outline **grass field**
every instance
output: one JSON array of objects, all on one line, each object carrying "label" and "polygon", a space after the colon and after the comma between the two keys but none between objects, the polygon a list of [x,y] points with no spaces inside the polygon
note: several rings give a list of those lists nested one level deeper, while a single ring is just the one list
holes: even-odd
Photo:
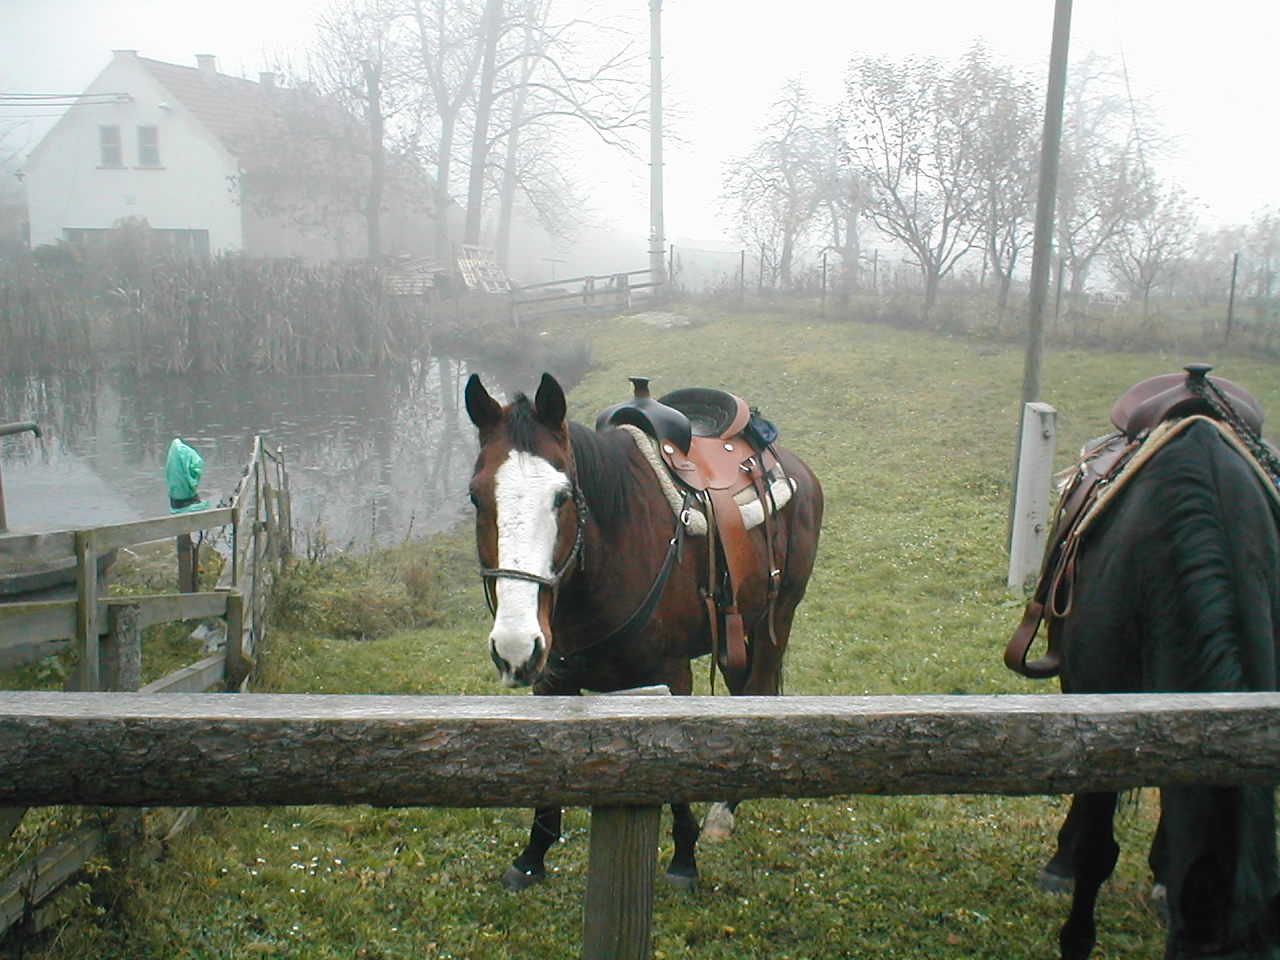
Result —
[{"label": "grass field", "polygon": [[[782,442],[807,460],[825,485],[827,512],[818,565],[792,638],[786,684],[790,694],[841,694],[1053,692],[1053,685],[1019,679],[1003,668],[1000,653],[1022,610],[1005,588],[1005,525],[1022,364],[1021,347],[795,315],[702,313],[682,327],[659,326],[634,317],[582,323],[599,365],[570,395],[572,417],[590,423],[599,409],[628,395],[627,374],[650,375],[656,392],[694,384],[725,387],[744,396],[782,428]],[[549,882],[517,896],[501,890],[497,878],[524,841],[529,814],[522,810],[281,808],[211,810],[158,861],[94,878],[92,906],[12,953],[36,960],[230,960],[248,957],[562,960],[578,955],[587,842],[585,811],[568,813],[566,840],[551,852]],[[655,908],[655,956],[667,960],[890,958],[1011,960],[1052,956],[1067,902],[1038,894],[1032,885],[1065,808],[1063,798],[852,797],[818,801],[761,801],[742,806],[734,840],[700,849],[701,887],[691,894],[661,888]],[[380,556],[296,573],[286,595],[294,620],[271,636],[257,689],[292,692],[501,694],[485,652],[485,612],[468,534],[462,531]],[[1051,352],[1044,365],[1044,399],[1059,409],[1058,462],[1065,466],[1083,441],[1108,430],[1107,411],[1125,386],[1193,360],[1218,361],[1218,373],[1248,385],[1269,409],[1280,410],[1280,369],[1272,362],[1200,352],[1186,356]],[[1145,850],[1154,822],[1151,796],[1144,792],[1122,815],[1122,860],[1101,900],[1099,957],[1158,956],[1164,934],[1146,900]],[[386,603],[419,625],[361,641],[313,614],[318,608],[343,611],[362,586],[377,582]]]}]

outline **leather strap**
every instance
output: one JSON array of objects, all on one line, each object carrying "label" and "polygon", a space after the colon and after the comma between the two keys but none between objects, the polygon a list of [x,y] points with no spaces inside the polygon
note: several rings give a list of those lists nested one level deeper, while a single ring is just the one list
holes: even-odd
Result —
[{"label": "leather strap", "polygon": [[747,652],[742,619],[738,609],[736,592],[752,568],[754,558],[749,537],[742,519],[741,512],[728,489],[713,489],[706,492],[713,508],[726,568],[728,596],[723,606],[725,635],[724,664],[726,669],[736,673],[747,668]]},{"label": "leather strap", "polygon": [[[1036,588],[1019,625],[1006,646],[1004,662],[1010,670],[1033,679],[1051,678],[1061,672],[1063,657],[1052,623],[1071,613],[1076,559],[1080,543],[1078,525],[1098,496],[1103,486],[1118,474],[1141,444],[1138,440],[1122,443],[1116,434],[1105,438],[1085,454],[1075,479],[1059,502]],[[1032,661],[1027,660],[1041,623],[1046,619],[1050,620],[1048,649],[1044,655]]]}]

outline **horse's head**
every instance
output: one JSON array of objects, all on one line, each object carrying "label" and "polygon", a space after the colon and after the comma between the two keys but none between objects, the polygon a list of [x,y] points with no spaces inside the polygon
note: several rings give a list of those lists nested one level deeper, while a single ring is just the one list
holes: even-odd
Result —
[{"label": "horse's head", "polygon": [[507,686],[531,685],[545,668],[551,651],[551,616],[559,583],[572,571],[579,553],[586,510],[577,486],[563,390],[554,378],[545,373],[532,403],[523,393],[505,407],[492,398],[476,375],[471,375],[465,390],[466,408],[479,433],[480,449],[470,487],[470,497],[476,512],[476,539],[479,562],[494,620],[489,639],[490,654]]}]

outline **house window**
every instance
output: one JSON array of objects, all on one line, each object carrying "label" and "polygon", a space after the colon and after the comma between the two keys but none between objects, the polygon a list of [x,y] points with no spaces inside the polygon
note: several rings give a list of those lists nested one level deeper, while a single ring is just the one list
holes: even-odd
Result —
[{"label": "house window", "polygon": [[121,138],[119,125],[101,125],[99,129],[100,151],[100,164],[104,167],[119,167],[123,165]]},{"label": "house window", "polygon": [[138,142],[138,166],[152,167],[160,165],[160,159],[158,139],[158,128],[154,126],[139,126],[137,130]]}]

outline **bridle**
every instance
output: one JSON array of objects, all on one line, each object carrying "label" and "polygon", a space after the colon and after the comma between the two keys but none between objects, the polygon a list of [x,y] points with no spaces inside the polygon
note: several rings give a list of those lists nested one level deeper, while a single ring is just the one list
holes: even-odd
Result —
[{"label": "bridle", "polygon": [[500,567],[494,568],[480,567],[480,573],[484,586],[485,599],[491,616],[495,615],[497,607],[496,594],[496,581],[502,579],[516,580],[535,583],[550,588],[554,594],[571,571],[583,550],[584,536],[588,513],[587,505],[576,477],[576,470],[571,470],[571,495],[577,511],[577,519],[573,544],[566,558],[547,576],[519,569]]}]

